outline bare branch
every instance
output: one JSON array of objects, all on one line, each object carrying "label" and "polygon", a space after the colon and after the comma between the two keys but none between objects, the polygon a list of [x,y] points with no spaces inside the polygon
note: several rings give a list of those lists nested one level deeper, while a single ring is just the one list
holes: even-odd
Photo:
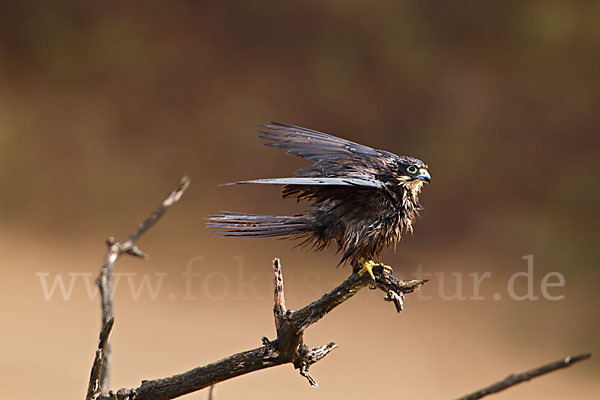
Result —
[{"label": "bare branch", "polygon": [[309,348],[305,345],[300,346],[299,352],[301,356],[295,364],[296,368],[299,369],[299,373],[306,378],[311,386],[316,387],[318,386],[317,382],[315,381],[309,373],[308,370],[310,366],[323,358],[330,352],[338,347],[333,341],[322,346],[314,348]]},{"label": "bare branch", "polygon": [[[107,250],[101,270],[96,282],[99,288],[101,297],[102,319],[103,332],[109,322],[114,320],[113,303],[112,276],[114,265],[121,254],[128,254],[146,259],[148,256],[136,246],[137,239],[149,229],[167,210],[170,206],[179,200],[189,185],[190,181],[189,176],[183,176],[175,189],[168,196],[154,212],[143,221],[121,241],[117,242],[112,237],[106,240]],[[101,370],[99,378],[99,386],[100,392],[104,395],[108,393],[110,377],[111,361],[111,348],[109,338],[107,334],[107,340],[103,349],[103,360],[101,363]]]},{"label": "bare branch", "polygon": [[[376,279],[375,284],[367,274],[361,275],[353,274],[345,281],[340,285],[326,294],[318,300],[299,310],[294,312],[293,320],[299,324],[298,329],[302,331],[317,321],[340,304],[353,296],[362,288],[368,285],[374,285],[386,293],[385,301],[390,301],[390,292],[398,299],[403,299],[405,293],[411,293],[429,280],[416,280],[404,281],[400,280],[394,276],[385,272],[382,266],[378,266],[373,269]],[[403,311],[402,302],[395,305],[398,312]]]},{"label": "bare branch", "polygon": [[114,322],[112,317],[102,328],[99,338],[99,343],[91,371],[86,400],[95,400],[100,394],[100,378],[103,364],[105,357],[105,351]]},{"label": "bare branch", "polygon": [[591,358],[591,353],[583,353],[573,356],[569,356],[563,359],[552,362],[532,369],[521,373],[515,373],[508,376],[502,380],[477,391],[462,397],[456,400],[476,400],[491,394],[496,393],[523,382],[528,381],[533,378],[543,375],[556,370],[568,367],[576,363]]},{"label": "bare branch", "polygon": [[220,382],[248,373],[288,363],[292,363],[313,387],[318,385],[308,371],[311,365],[322,359],[338,346],[333,342],[317,347],[310,347],[303,342],[303,333],[306,328],[316,322],[333,309],[356,294],[363,287],[374,284],[387,294],[391,291],[401,298],[404,293],[411,293],[426,281],[401,281],[390,275],[387,275],[381,267],[376,267],[374,271],[376,279],[375,284],[367,273],[363,275],[353,274],[336,288],[324,295],[318,300],[297,311],[288,310],[285,306],[282,270],[280,261],[276,258],[273,262],[274,280],[274,315],[277,337],[274,341],[263,337],[263,346],[233,355],[207,365],[167,378],[143,381],[140,387],[133,389],[122,389],[117,392],[102,396],[101,399],[168,400],[208,387]]},{"label": "bare branch", "polygon": [[[303,335],[305,330],[335,308],[352,297],[362,288],[369,286],[382,290],[385,294],[384,300],[393,302],[398,313],[404,309],[404,295],[415,291],[428,280],[417,280],[403,281],[390,274],[381,265],[374,268],[375,281],[367,274],[361,275],[353,274],[342,283],[319,299],[296,311],[286,309],[282,269],[279,259],[273,261],[274,302],[273,311],[277,336],[273,341],[263,336],[263,346],[233,355],[207,365],[163,379],[144,380],[138,388],[119,390],[115,393],[108,390],[110,370],[110,335],[114,322],[113,308],[112,275],[114,265],[122,253],[144,258],[149,257],[137,247],[136,242],[167,210],[170,206],[179,200],[189,184],[189,178],[184,176],[176,188],[151,215],[139,224],[132,232],[119,242],[112,238],[107,239],[107,250],[102,268],[97,280],[101,295],[102,307],[102,328],[98,347],[90,376],[86,400],[169,400],[210,386],[209,399],[214,398],[214,384],[251,372],[283,364],[292,363],[313,387],[318,385],[308,371],[311,366],[322,359],[338,346],[333,341],[322,346],[312,347],[304,343]],[[479,399],[489,394],[495,393],[522,382],[589,358],[591,354],[585,353],[561,360],[518,374],[513,374],[501,381],[459,399],[464,400]]]},{"label": "bare branch", "polygon": [[274,315],[277,338],[273,341],[263,338],[263,346],[255,349],[233,355],[217,362],[168,378],[142,382],[141,387],[134,389],[122,389],[115,393],[109,391],[110,369],[111,365],[110,334],[114,321],[113,302],[112,275],[115,264],[121,254],[127,254],[147,259],[148,255],[137,247],[136,242],[167,210],[170,206],[179,200],[189,184],[189,178],[184,176],[175,189],[161,204],[158,208],[123,239],[118,242],[113,238],[106,239],[107,249],[101,271],[96,281],[101,295],[102,317],[102,329],[99,346],[92,369],[88,391],[87,400],[106,399],[171,399],[246,373],[286,363],[293,363],[302,376],[306,377],[312,386],[318,385],[308,372],[311,365],[323,358],[338,346],[332,342],[320,347],[310,347],[303,343],[303,333],[306,328],[317,321],[334,308],[351,297],[360,289],[370,284],[374,284],[386,293],[386,300],[394,301],[399,312],[402,308],[403,294],[412,292],[426,281],[401,281],[384,273],[383,268],[376,269],[376,283],[372,282],[369,276],[361,276],[354,274],[335,289],[313,303],[295,312],[286,309],[281,266],[279,259],[273,261],[274,275]]},{"label": "bare branch", "polygon": [[274,276],[273,280],[274,290],[274,313],[276,330],[280,328],[281,322],[286,312],[285,299],[284,294],[283,279],[280,260],[276,258],[273,262]]}]

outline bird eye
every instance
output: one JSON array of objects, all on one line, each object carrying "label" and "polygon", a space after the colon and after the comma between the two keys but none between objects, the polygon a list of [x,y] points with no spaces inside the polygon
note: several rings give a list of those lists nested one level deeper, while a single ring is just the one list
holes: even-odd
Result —
[{"label": "bird eye", "polygon": [[412,174],[416,173],[417,171],[417,167],[412,165],[408,167],[407,166],[407,171]]}]

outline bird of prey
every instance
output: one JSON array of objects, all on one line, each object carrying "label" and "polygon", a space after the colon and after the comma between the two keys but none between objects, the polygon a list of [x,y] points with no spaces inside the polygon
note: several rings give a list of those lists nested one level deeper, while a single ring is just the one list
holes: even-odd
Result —
[{"label": "bird of prey", "polygon": [[381,252],[387,246],[395,246],[405,232],[412,232],[415,219],[422,208],[419,202],[418,197],[424,183],[430,182],[431,177],[424,162],[408,156],[398,156],[389,152],[375,149],[317,131],[283,123],[271,122],[256,129],[261,138],[267,140],[267,146],[283,149],[289,154],[302,157],[314,163],[310,166],[296,171],[294,177],[249,180],[226,184],[268,184],[283,185],[282,197],[310,201],[310,209],[294,216],[273,216],[231,212],[221,212],[208,218],[208,226],[223,235],[237,237],[279,237],[302,238],[305,244],[312,244],[316,250],[321,250],[331,244],[336,244],[343,255],[339,264],[350,263],[354,272],[367,273],[374,279],[373,268],[378,265],[391,272],[391,267],[379,263]]}]

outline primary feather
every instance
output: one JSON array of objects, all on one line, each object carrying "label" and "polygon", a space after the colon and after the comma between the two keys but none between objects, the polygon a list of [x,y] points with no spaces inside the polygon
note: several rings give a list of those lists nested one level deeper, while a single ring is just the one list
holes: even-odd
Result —
[{"label": "primary feather", "polygon": [[382,188],[383,185],[380,181],[367,177],[362,178],[356,177],[290,177],[288,178],[272,178],[242,181],[225,184],[223,185],[246,184],[266,184],[289,185],[301,185],[305,186],[310,185],[349,186],[360,186]]}]

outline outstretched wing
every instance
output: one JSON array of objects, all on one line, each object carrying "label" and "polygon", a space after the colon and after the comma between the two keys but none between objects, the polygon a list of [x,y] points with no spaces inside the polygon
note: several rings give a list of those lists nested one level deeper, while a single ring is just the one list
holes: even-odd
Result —
[{"label": "outstretched wing", "polygon": [[383,176],[388,175],[397,165],[399,157],[391,153],[366,146],[317,131],[279,122],[271,122],[261,126],[257,131],[263,139],[267,140],[267,146],[283,149],[289,154],[299,156],[313,162],[313,165],[295,172],[295,177],[261,179],[236,182],[231,184],[241,184],[248,183],[285,185],[281,193],[284,198],[293,197],[300,199],[312,199],[320,202],[335,199],[346,199],[358,188],[365,190],[383,191],[389,195],[395,197],[382,180]]},{"label": "outstretched wing", "polygon": [[303,177],[338,177],[357,176],[363,179],[370,180],[376,179],[386,164],[395,163],[398,157],[391,153],[366,146],[317,131],[279,122],[271,122],[260,127],[257,131],[261,134],[260,137],[268,141],[267,146],[283,149],[289,154],[299,156],[314,162],[312,166],[297,171],[295,175]]}]

